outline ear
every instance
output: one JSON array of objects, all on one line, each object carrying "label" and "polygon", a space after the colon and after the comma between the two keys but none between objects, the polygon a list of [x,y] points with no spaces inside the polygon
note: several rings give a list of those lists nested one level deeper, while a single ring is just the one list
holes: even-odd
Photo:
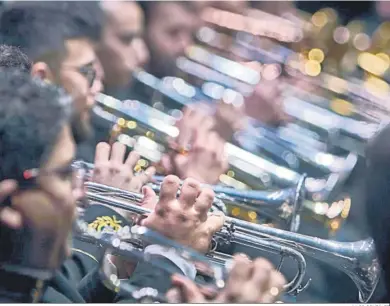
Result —
[{"label": "ear", "polygon": [[35,77],[38,77],[43,80],[47,82],[52,83],[53,81],[53,75],[49,67],[46,63],[42,62],[37,62],[33,64],[31,71],[31,75]]}]

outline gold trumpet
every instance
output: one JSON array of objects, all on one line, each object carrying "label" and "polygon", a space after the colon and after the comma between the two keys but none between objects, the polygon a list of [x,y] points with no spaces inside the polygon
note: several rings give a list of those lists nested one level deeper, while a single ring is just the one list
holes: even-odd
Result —
[{"label": "gold trumpet", "polygon": [[[330,241],[251,223],[226,216],[224,226],[214,237],[215,246],[208,255],[215,263],[225,263],[230,256],[226,254],[219,256],[215,250],[222,244],[235,244],[242,245],[259,250],[280,254],[282,259],[286,256],[292,257],[297,262],[298,272],[292,281],[287,284],[285,290],[291,294],[298,294],[309,285],[301,285],[306,271],[306,264],[304,256],[310,256],[344,272],[352,279],[359,291],[359,302],[367,302],[371,297],[378,283],[380,275],[380,267],[376,256],[374,244],[372,239],[349,243]],[[133,193],[94,183],[86,183],[87,197],[91,202],[121,209],[137,215],[144,216],[152,212],[139,205],[144,197],[140,194]],[[166,241],[150,232],[145,228],[136,227],[130,231],[146,239],[153,239],[155,243],[166,245]]]}]

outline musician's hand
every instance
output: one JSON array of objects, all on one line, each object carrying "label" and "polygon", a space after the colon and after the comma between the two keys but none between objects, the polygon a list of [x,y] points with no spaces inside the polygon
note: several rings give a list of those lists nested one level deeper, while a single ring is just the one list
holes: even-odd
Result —
[{"label": "musician's hand", "polygon": [[167,293],[167,297],[170,303],[275,303],[283,290],[286,281],[282,274],[274,269],[271,263],[264,259],[259,258],[251,262],[242,255],[234,255],[233,267],[229,274],[229,278],[225,288],[219,293],[208,290],[200,289],[190,280],[179,275],[173,275],[172,282],[175,287]]},{"label": "musician's hand", "polygon": [[0,222],[6,226],[10,228],[16,229],[21,227],[22,225],[22,218],[21,214],[17,211],[10,207],[1,207],[1,203],[17,189],[17,182],[16,182],[12,180],[5,180],[1,182],[0,183]]},{"label": "musician's hand", "polygon": [[225,143],[215,131],[213,131],[214,125],[214,121],[203,113],[187,107],[184,113],[183,119],[178,122],[178,127],[181,129],[175,145],[179,147],[177,151],[188,146],[190,147],[190,151],[187,153],[174,152],[164,158],[166,164],[171,165],[164,168],[170,169],[170,173],[173,173],[183,179],[191,177],[203,183],[210,184],[214,184],[218,182],[219,176],[228,169],[228,165],[227,158],[224,151],[225,147]]},{"label": "musician's hand", "polygon": [[[224,225],[224,218],[223,214],[207,215],[214,199],[214,192],[208,188],[201,188],[200,183],[192,179],[186,179],[183,184],[180,195],[177,199],[177,193],[179,189],[180,181],[178,177],[170,175],[164,178],[161,188],[159,200],[153,212],[147,218],[142,221],[142,225],[154,230],[171,239],[182,244],[190,247],[200,252],[207,252],[210,245],[212,236]],[[149,201],[153,200],[152,196]]]},{"label": "musician's hand", "polygon": [[280,79],[275,79],[273,80],[264,80],[259,83],[255,88],[254,92],[250,97],[246,98],[245,102],[246,114],[251,117],[260,121],[266,124],[277,126],[284,124],[288,119],[285,113],[283,108],[282,97],[280,86]]},{"label": "musician's hand", "polygon": [[214,116],[215,124],[214,130],[224,139],[227,141],[231,141],[235,132],[239,131],[245,127],[246,118],[245,109],[243,104],[239,105],[230,104],[220,101],[217,105],[216,111]]},{"label": "musician's hand", "polygon": [[132,152],[126,157],[126,147],[122,144],[118,142],[114,143],[111,147],[109,144],[102,142],[97,145],[95,156],[95,167],[93,174],[92,181],[114,187],[129,191],[140,192],[143,185],[151,181],[152,177],[155,173],[155,167],[149,167],[146,171],[141,174],[137,175],[134,174],[134,169],[140,157],[136,152]]}]

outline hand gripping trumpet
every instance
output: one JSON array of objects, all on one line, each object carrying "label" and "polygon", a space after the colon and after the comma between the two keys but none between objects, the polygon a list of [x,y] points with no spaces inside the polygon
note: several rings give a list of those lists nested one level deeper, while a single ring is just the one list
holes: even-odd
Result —
[{"label": "hand gripping trumpet", "polygon": [[[303,279],[306,269],[306,264],[304,256],[310,256],[342,271],[350,277],[358,289],[360,302],[367,302],[371,297],[378,283],[380,274],[380,267],[376,255],[374,244],[372,239],[349,243],[330,241],[273,228],[251,223],[226,216],[224,227],[214,237],[215,246],[208,254],[214,262],[224,263],[229,256],[225,254],[220,255],[215,251],[220,244],[233,244],[244,245],[259,250],[280,254],[282,259],[286,256],[292,257],[297,262],[298,272],[292,281],[286,285],[286,293],[297,294],[309,285],[302,285]],[[101,204],[120,209],[142,216],[149,214],[150,210],[139,206],[143,196],[139,194],[120,190],[117,194],[113,188],[93,183],[86,183],[88,201],[92,203]],[[107,189],[107,194],[102,190]],[[158,243],[163,244],[161,239]]]},{"label": "hand gripping trumpet", "polygon": [[[109,227],[99,231],[89,227],[87,223],[81,219],[77,219],[74,225],[74,235],[79,239],[102,247],[104,251],[103,259],[108,255],[115,255],[139,262],[145,262],[157,269],[160,269],[169,275],[173,275],[177,272],[170,267],[163,264],[144,253],[144,244],[158,244],[167,248],[167,252],[174,250],[176,254],[184,258],[189,261],[193,261],[207,267],[207,271],[202,271],[211,278],[213,286],[219,289],[224,287],[227,273],[225,267],[211,262],[209,258],[202,255],[167,238],[144,227],[134,226],[130,229],[127,225],[116,232]],[[118,293],[125,294],[133,298],[138,302],[143,303],[159,302],[168,303],[167,298],[154,288],[140,288],[118,278],[115,269],[110,268],[104,260],[100,260],[100,267],[99,272],[106,287]],[[205,285],[205,282],[201,280],[195,280],[199,286]]]},{"label": "hand gripping trumpet", "polygon": [[[303,208],[304,192],[303,188],[304,184],[305,176],[303,175],[295,188],[290,188],[274,191],[242,191],[227,187],[206,185],[215,191],[216,196],[213,204],[213,208],[222,211],[226,214],[225,204],[235,204],[233,205],[256,210],[260,214],[270,219],[282,227],[295,232],[299,230],[300,222],[300,213]],[[128,193],[120,189],[115,188],[88,182],[87,185],[89,189],[94,192],[103,192],[107,197],[108,191],[112,195],[118,196],[125,199]],[[81,161],[75,161],[74,166],[79,168],[83,167],[89,174],[93,169],[95,165]],[[156,183],[149,184],[157,194],[160,190],[160,182],[162,182],[162,176],[154,176]]]},{"label": "hand gripping trumpet", "polygon": [[[155,142],[166,145],[168,136],[174,138],[178,136],[179,130],[174,126],[175,118],[137,101],[129,101],[123,102],[112,97],[100,93],[96,98],[97,105],[94,108],[94,113],[98,116],[114,124],[114,129],[121,130],[127,129],[123,133],[134,135],[147,135],[151,133]],[[287,168],[275,164],[269,160],[253,154],[230,143],[226,143],[225,149],[227,153],[230,166],[238,172],[243,172],[244,182],[250,186],[256,186],[261,184],[263,188],[272,186],[285,187],[296,186],[301,178],[301,174]],[[308,177],[305,181],[304,187],[308,198],[315,201],[325,201],[334,194],[337,190],[346,180],[354,167],[356,161],[353,157],[352,160],[346,160],[345,171],[333,173],[324,178],[318,178]],[[138,152],[147,158],[150,153],[150,149]],[[153,144],[154,151],[160,146]]]}]

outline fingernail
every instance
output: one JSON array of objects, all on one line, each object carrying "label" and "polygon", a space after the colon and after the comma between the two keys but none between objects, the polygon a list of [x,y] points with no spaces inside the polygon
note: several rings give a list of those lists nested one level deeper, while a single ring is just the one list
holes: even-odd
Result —
[{"label": "fingernail", "polygon": [[238,253],[240,254],[236,254],[244,259],[249,260],[249,258],[246,254],[242,253]]}]

